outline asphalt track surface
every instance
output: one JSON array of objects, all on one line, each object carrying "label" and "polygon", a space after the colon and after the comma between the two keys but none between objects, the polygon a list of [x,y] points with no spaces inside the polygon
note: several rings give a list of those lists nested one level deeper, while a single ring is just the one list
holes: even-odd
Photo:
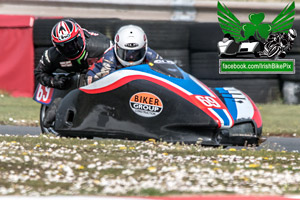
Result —
[{"label": "asphalt track surface", "polygon": [[[294,137],[268,137],[267,141],[262,144],[258,149],[268,149],[280,151],[285,151],[294,152],[292,151],[300,152],[300,138]],[[33,135],[37,135],[41,134],[40,127],[31,127],[19,126],[1,125],[0,128],[0,134],[19,135],[28,135],[26,134]],[[239,147],[237,148],[241,148],[243,147]],[[229,148],[231,147],[226,147]]]}]

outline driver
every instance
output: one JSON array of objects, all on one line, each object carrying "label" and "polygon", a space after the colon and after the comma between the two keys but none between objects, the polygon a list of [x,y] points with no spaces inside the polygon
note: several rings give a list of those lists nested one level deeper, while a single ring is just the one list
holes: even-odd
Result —
[{"label": "driver", "polygon": [[52,73],[56,71],[57,69],[61,69],[69,73],[74,72],[86,73],[89,67],[99,60],[102,56],[104,51],[111,46],[111,42],[109,38],[104,35],[100,33],[94,32],[90,32],[85,29],[81,28],[79,24],[74,21],[70,19],[65,19],[58,22],[53,28],[51,32],[51,39],[54,47],[51,47],[44,52],[40,60],[38,65],[34,71],[35,77],[37,81],[43,85],[59,89],[65,89],[67,84],[68,78],[65,76],[54,76]]},{"label": "driver", "polygon": [[134,25],[127,25],[120,28],[117,32],[115,36],[114,42],[115,42],[114,46],[106,50],[101,60],[91,67],[87,74],[88,84],[105,76],[110,73],[114,72],[115,70],[130,66],[149,63],[157,59],[162,59],[162,57],[153,50],[148,47],[148,41],[143,29],[138,26]]},{"label": "driver", "polygon": [[[46,50],[43,54],[34,72],[36,80],[43,85],[59,89],[66,89],[70,77],[54,75],[53,74],[57,69],[61,69],[67,73],[78,72],[82,74],[86,74],[88,68],[96,62],[102,57],[105,50],[110,47],[112,43],[108,37],[100,33],[94,32],[90,32],[85,29],[81,28],[81,26],[72,19],[64,19],[55,24],[51,32],[51,38],[53,46]],[[56,109],[60,102],[61,98],[56,98],[51,104],[46,113],[43,124],[46,128],[50,127],[55,118]]]}]

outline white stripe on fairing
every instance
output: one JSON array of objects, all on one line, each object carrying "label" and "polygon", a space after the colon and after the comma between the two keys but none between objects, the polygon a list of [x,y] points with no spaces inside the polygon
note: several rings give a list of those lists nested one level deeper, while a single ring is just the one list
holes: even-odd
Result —
[{"label": "white stripe on fairing", "polygon": [[[246,97],[242,94],[232,94],[232,97],[234,98],[244,98]],[[244,99],[240,99],[242,100]]]},{"label": "white stripe on fairing", "polygon": [[211,96],[214,97],[216,96],[208,90],[204,85],[203,83],[202,83],[197,79],[191,75],[189,75],[192,80],[198,85],[206,92]]},{"label": "white stripe on fairing", "polygon": [[232,118],[230,116],[227,110],[225,109],[222,110],[224,111],[226,116],[227,116],[229,123],[229,125],[225,125],[224,122],[224,120],[212,109],[214,108],[208,108],[210,112],[216,116],[219,120],[221,124],[221,127],[219,128],[231,128],[233,124]]},{"label": "white stripe on fairing", "polygon": [[[226,90],[231,94],[231,93],[235,93],[235,94],[231,96],[233,96],[233,98],[243,98],[245,99],[237,99],[237,101],[239,101],[241,100],[243,103],[234,102],[237,108],[237,119],[252,119],[254,114],[254,109],[251,102],[250,101],[241,91],[234,88],[223,88]],[[236,94],[237,92],[239,94]]]},{"label": "white stripe on fairing", "polygon": [[224,127],[224,122],[222,118],[211,108],[208,108],[208,109],[213,115],[217,117],[220,122],[221,126],[221,128],[227,127],[225,125]]},{"label": "white stripe on fairing", "polygon": [[80,88],[84,89],[89,90],[99,89],[110,85],[127,76],[135,75],[139,75],[151,77],[164,82],[180,90],[188,95],[192,95],[192,93],[177,85],[163,78],[147,73],[134,70],[119,70],[121,71],[117,71],[108,76],[106,76],[97,81],[96,81],[89,85]]},{"label": "white stripe on fairing", "polygon": [[228,91],[233,90],[234,91],[238,90],[236,88],[232,87],[224,87],[222,88]]},{"label": "white stripe on fairing", "polygon": [[90,90],[102,88],[110,85],[116,82],[125,76],[123,75],[125,74],[121,73],[123,71],[117,71],[112,74],[108,76],[106,76],[86,86],[81,87],[82,89],[86,89]]}]

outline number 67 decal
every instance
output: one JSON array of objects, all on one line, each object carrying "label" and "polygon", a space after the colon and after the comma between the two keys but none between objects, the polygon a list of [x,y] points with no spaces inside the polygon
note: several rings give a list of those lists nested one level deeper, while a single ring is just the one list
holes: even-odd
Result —
[{"label": "number 67 decal", "polygon": [[196,99],[200,101],[205,107],[214,108],[221,108],[221,106],[214,97],[208,96],[196,95],[196,97],[195,95]]},{"label": "number 67 decal", "polygon": [[38,89],[36,91],[35,96],[35,100],[43,104],[49,104],[51,102],[53,91],[55,89],[48,87],[44,86],[40,84],[39,83]]}]

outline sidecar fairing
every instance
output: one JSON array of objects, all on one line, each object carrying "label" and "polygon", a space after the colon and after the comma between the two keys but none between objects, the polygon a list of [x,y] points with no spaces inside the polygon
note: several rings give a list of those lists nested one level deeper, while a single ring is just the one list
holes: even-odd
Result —
[{"label": "sidecar fairing", "polygon": [[173,62],[164,60],[157,60],[153,63],[129,67],[118,70],[91,84],[74,90],[62,99],[56,115],[55,131],[64,136],[78,136],[127,139],[140,140],[146,140],[150,138],[171,142],[195,143],[201,138],[203,145],[232,145],[257,144],[262,132],[262,124],[259,112],[250,98],[235,88],[216,88],[212,90],[195,78],[177,67]]}]

